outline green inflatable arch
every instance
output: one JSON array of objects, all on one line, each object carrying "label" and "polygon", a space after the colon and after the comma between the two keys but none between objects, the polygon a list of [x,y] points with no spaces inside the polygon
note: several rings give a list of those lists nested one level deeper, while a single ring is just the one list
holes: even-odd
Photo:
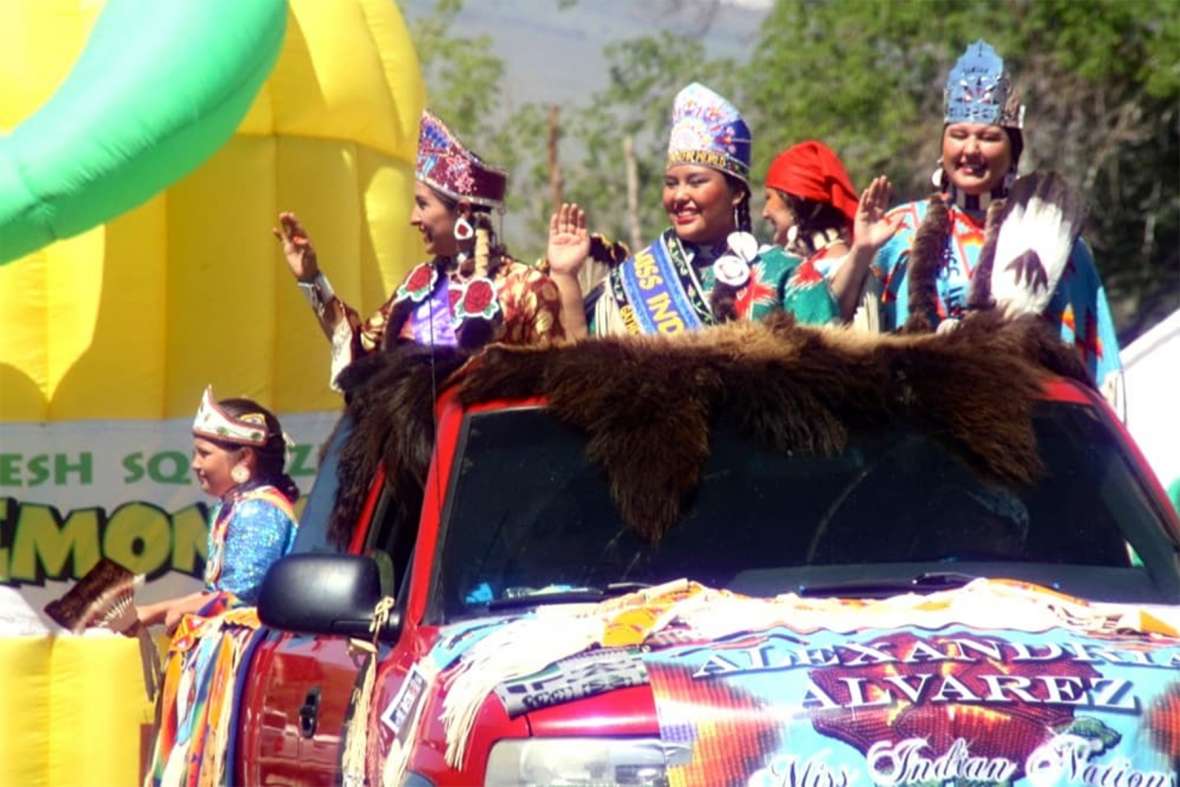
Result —
[{"label": "green inflatable arch", "polygon": [[82,232],[136,207],[201,164],[233,134],[274,65],[283,41],[287,15],[286,0],[108,0],[77,63],[54,96],[37,112],[0,141],[0,265],[59,239]]}]

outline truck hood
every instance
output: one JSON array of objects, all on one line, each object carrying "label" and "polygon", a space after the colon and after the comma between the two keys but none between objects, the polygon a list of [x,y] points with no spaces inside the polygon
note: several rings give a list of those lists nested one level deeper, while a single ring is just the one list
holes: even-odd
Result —
[{"label": "truck hood", "polygon": [[[534,737],[659,737],[675,784],[787,784],[810,787],[981,782],[1012,785],[1090,784],[1105,787],[1175,787],[1180,747],[1180,640],[1166,618],[1175,617],[1175,609],[1087,603],[1026,584],[981,580],[954,591],[878,601],[743,598],[698,587],[630,602],[619,598],[591,610],[564,610],[502,625],[466,654],[447,683],[451,706],[462,706],[464,691],[480,704],[495,697],[510,718],[525,718]],[[550,659],[561,639],[574,643],[580,626],[599,635],[569,655]],[[468,731],[446,724],[448,749]]]}]

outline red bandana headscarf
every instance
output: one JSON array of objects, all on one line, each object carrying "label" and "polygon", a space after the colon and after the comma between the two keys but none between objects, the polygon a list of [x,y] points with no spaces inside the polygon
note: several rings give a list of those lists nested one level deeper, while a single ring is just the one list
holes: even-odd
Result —
[{"label": "red bandana headscarf", "polygon": [[844,166],[836,154],[820,141],[809,140],[795,145],[778,155],[770,166],[766,179],[766,186],[803,198],[830,204],[847,217],[849,224],[854,222],[858,202],[858,198]]}]

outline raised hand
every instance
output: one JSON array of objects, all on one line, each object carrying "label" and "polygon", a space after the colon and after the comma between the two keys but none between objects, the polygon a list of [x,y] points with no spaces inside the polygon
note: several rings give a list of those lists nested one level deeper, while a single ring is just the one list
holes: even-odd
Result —
[{"label": "raised hand", "polygon": [[300,281],[309,282],[316,278],[319,271],[315,250],[307,233],[293,212],[283,212],[279,214],[279,226],[272,229],[273,234],[281,242],[286,261],[293,274]]},{"label": "raised hand", "polygon": [[564,203],[551,216],[548,239],[547,256],[550,267],[550,275],[556,277],[564,276],[577,277],[590,252],[590,240],[587,228],[585,212],[576,204]]},{"label": "raised hand", "polygon": [[878,249],[891,239],[901,225],[901,216],[890,218],[886,216],[892,197],[892,187],[887,177],[879,176],[862,192],[857,209],[854,224],[854,243],[858,246],[874,250]]}]

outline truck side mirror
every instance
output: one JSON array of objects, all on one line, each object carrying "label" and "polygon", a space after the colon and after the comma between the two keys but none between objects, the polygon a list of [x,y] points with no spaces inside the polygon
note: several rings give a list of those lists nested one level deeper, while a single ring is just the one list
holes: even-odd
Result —
[{"label": "truck side mirror", "polygon": [[[264,579],[259,594],[258,613],[262,623],[273,628],[302,633],[335,635],[371,639],[369,628],[375,607],[382,597],[378,567],[371,558],[349,555],[310,553],[288,555],[271,566]],[[394,611],[380,637],[386,640],[395,638],[400,628],[400,617]]]}]

